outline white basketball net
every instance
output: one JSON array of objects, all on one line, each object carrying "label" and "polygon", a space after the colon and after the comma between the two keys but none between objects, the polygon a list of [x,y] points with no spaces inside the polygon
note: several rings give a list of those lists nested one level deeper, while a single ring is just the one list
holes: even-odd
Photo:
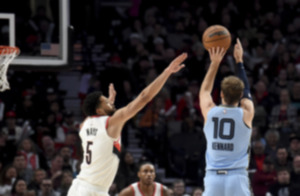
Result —
[{"label": "white basketball net", "polygon": [[14,58],[19,55],[19,49],[15,47],[1,46],[0,47],[0,92],[2,92],[10,88],[9,84],[7,80],[7,72],[9,65]]}]

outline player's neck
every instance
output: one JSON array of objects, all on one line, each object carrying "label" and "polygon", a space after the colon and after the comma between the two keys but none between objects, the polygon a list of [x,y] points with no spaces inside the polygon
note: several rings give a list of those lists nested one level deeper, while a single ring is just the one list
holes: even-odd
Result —
[{"label": "player's neck", "polygon": [[152,193],[152,190],[153,192],[155,188],[155,184],[154,183],[148,184],[144,184],[141,182],[139,183],[140,189],[144,194],[146,193],[150,194],[148,193]]},{"label": "player's neck", "polygon": [[222,99],[221,104],[221,106],[228,107],[237,107],[238,105],[238,103],[233,104],[229,104],[225,102],[226,101]]},{"label": "player's neck", "polygon": [[234,105],[224,104],[219,105],[223,107],[233,108],[238,106],[239,105]]}]

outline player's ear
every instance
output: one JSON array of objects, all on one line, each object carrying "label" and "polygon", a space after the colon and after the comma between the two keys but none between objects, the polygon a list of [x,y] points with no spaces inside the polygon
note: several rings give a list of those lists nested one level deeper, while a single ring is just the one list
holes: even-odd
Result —
[{"label": "player's ear", "polygon": [[96,114],[99,115],[105,115],[105,114],[104,110],[100,107],[96,109]]},{"label": "player's ear", "polygon": [[101,105],[97,107],[96,110],[96,114],[99,115],[103,115],[104,113],[103,114],[104,111],[101,107],[103,100],[102,96],[99,97],[100,104]]}]

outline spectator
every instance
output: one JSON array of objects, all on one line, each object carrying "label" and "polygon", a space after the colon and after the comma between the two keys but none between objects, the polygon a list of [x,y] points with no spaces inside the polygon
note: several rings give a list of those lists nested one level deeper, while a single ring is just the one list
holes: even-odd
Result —
[{"label": "spectator", "polygon": [[278,141],[279,143],[280,137],[279,132],[276,130],[268,130],[265,135],[266,141],[267,143],[265,149],[265,153],[266,155],[272,157],[270,158],[275,159],[277,146],[278,146]]},{"label": "spectator", "polygon": [[[297,72],[295,64],[293,62],[289,62],[286,69],[287,71],[287,77],[290,82],[293,82],[292,88],[292,92],[293,90],[294,84],[297,79]],[[293,95],[292,98],[291,100],[293,100]]]},{"label": "spectator", "polygon": [[31,121],[33,120],[36,121],[38,117],[38,111],[35,109],[37,108],[34,104],[33,99],[31,95],[26,95],[22,97],[22,102],[17,111],[16,111],[18,118],[22,119],[24,121],[28,120]]},{"label": "spectator", "polygon": [[53,113],[55,117],[55,120],[54,121],[58,124],[56,125],[60,124],[59,125],[62,123],[63,117],[62,109],[58,101],[54,101],[50,103],[49,108],[49,113]]},{"label": "spectator", "polygon": [[277,78],[275,78],[274,82],[270,85],[269,92],[273,94],[274,96],[278,97],[280,95],[280,91],[283,89],[288,89],[292,85],[290,81],[286,80],[288,79],[287,71],[285,69],[281,69]]},{"label": "spectator", "polygon": [[[48,135],[52,138],[54,139],[55,143],[63,143],[65,140],[65,136],[66,138],[64,131],[60,125],[58,123],[56,119],[55,113],[48,113],[45,120],[43,124],[42,135]],[[55,103],[54,105],[56,105]]]},{"label": "spectator", "polygon": [[[257,127],[260,127],[264,129],[267,128],[267,123],[268,123],[267,119],[268,115],[267,116],[266,108],[262,105],[257,105],[257,101],[255,96],[253,96],[253,101],[255,109],[255,112],[253,121],[253,125]],[[261,132],[260,135],[262,134]]]},{"label": "spectator", "polygon": [[84,66],[81,72],[82,76],[81,74],[79,89],[78,96],[80,98],[81,102],[82,105],[83,101],[85,98],[88,92],[89,84],[90,86],[90,81],[92,77],[92,71],[88,69],[90,68],[86,66]]},{"label": "spectator", "polygon": [[291,181],[294,185],[295,184],[299,185],[300,181],[300,155],[296,155],[295,157],[294,155],[293,162],[293,168],[291,174]]},{"label": "spectator", "polygon": [[6,135],[7,139],[7,143],[14,144],[14,145],[19,142],[22,136],[22,129],[21,127],[17,125],[16,113],[13,111],[7,111],[5,115],[5,125],[2,129],[1,132]]},{"label": "spectator", "polygon": [[270,112],[272,106],[272,102],[269,96],[269,92],[268,92],[266,84],[261,80],[259,80],[255,85],[255,91],[254,98],[256,101],[257,106],[263,106],[268,114],[269,111]]},{"label": "spectator", "polygon": [[27,168],[26,161],[23,155],[22,154],[19,154],[15,155],[13,162],[13,166],[16,168],[18,176],[18,178],[22,178],[27,183],[29,183],[32,178],[32,169]]},{"label": "spectator", "polygon": [[79,122],[75,121],[73,112],[68,110],[64,112],[62,126],[63,129],[65,134],[67,134],[67,133],[72,131],[73,132],[78,132],[79,130]]},{"label": "spectator", "polygon": [[[154,98],[153,102],[148,105],[144,114],[139,122],[139,127],[142,128],[149,128],[153,129],[157,127],[161,122],[160,121],[161,112],[164,108],[164,104],[162,99],[161,97],[158,97]],[[149,130],[152,131],[153,133],[153,130]]]},{"label": "spectator", "polygon": [[276,156],[274,164],[276,170],[280,169],[278,168],[283,168],[283,167],[291,169],[292,168],[292,164],[289,159],[288,155],[288,151],[287,148],[283,147],[284,146],[279,146],[276,151]]},{"label": "spectator", "polygon": [[187,116],[191,116],[192,118],[194,117],[196,113],[200,113],[199,100],[198,94],[199,90],[199,84],[195,81],[194,81],[190,83],[188,89],[184,94],[181,99],[178,100],[177,105],[177,120],[182,120]]},{"label": "spectator", "polygon": [[7,142],[7,135],[3,134],[5,133],[0,133],[0,162],[4,165],[6,165],[12,162],[16,149],[15,145],[11,145],[8,143]]},{"label": "spectator", "polygon": [[48,167],[50,167],[50,163],[52,158],[53,158],[56,152],[55,145],[53,140],[50,136],[46,135],[42,137],[42,144],[43,154],[47,162]]},{"label": "spectator", "polygon": [[252,129],[251,142],[252,140],[251,145],[252,147],[256,141],[261,141],[261,142],[264,146],[266,145],[266,141],[264,137],[262,136],[260,127],[257,126],[253,126]]},{"label": "spectator", "polygon": [[59,97],[57,90],[53,89],[55,88],[49,87],[46,91],[46,103],[44,103],[45,105],[45,112],[49,111],[46,108],[50,106],[51,103],[53,102],[57,102],[59,105],[59,107],[62,111],[64,108],[63,100]]},{"label": "spectator", "polygon": [[18,153],[23,155],[25,159],[27,169],[32,169],[32,170],[36,169],[40,167],[39,164],[40,161],[39,156],[36,152],[35,145],[29,138],[26,138],[21,141],[19,146],[18,149]]},{"label": "spectator", "polygon": [[168,35],[167,39],[168,45],[169,45],[173,48],[178,51],[183,51],[184,47],[184,41],[190,39],[190,37],[189,35],[185,33],[184,29],[185,27],[183,22],[181,21],[177,21],[175,25],[175,32]]},{"label": "spectator", "polygon": [[166,64],[165,59],[166,48],[165,47],[164,39],[160,37],[156,37],[155,39],[154,37],[153,44],[154,49],[153,52],[151,54],[151,58],[153,59],[155,68],[158,73],[161,73]]},{"label": "spectator", "polygon": [[289,146],[289,153],[292,158],[296,155],[300,154],[300,136],[296,134],[292,133],[290,136],[289,141],[290,141]]},{"label": "spectator", "polygon": [[259,140],[253,142],[252,151],[254,153],[251,153],[252,155],[250,163],[249,168],[254,169],[258,171],[262,171],[263,167],[263,163],[266,156],[264,152],[265,147],[261,141]]},{"label": "spectator", "polygon": [[50,177],[53,184],[53,188],[56,189],[58,188],[61,182],[62,178],[63,160],[62,156],[57,154],[57,155],[54,156],[51,161],[50,170],[48,172],[48,176]]},{"label": "spectator", "polygon": [[79,160],[82,156],[82,152],[81,141],[79,137],[79,134],[76,132],[70,132],[66,134],[66,138],[64,144],[64,145],[69,147],[71,149],[72,153],[72,158],[77,159]]},{"label": "spectator", "polygon": [[120,102],[120,105],[123,106],[127,105],[131,100],[133,100],[136,95],[134,94],[134,90],[132,84],[131,85],[130,81],[126,80],[125,79],[123,83],[124,95],[124,100],[121,100],[124,102]]},{"label": "spectator", "polygon": [[290,172],[288,168],[282,168],[278,170],[277,171],[277,179],[276,183],[270,186],[268,191],[266,194],[266,196],[283,196],[281,195],[289,196],[289,191],[291,183],[290,176]]},{"label": "spectator", "polygon": [[170,90],[171,96],[171,98],[172,102],[177,103],[180,98],[184,95],[188,88],[187,89],[188,83],[189,82],[187,78],[188,77],[182,76],[184,75],[179,75],[174,82],[171,87],[171,92]]},{"label": "spectator", "polygon": [[124,152],[121,154],[120,161],[119,170],[118,170],[116,178],[117,179],[117,183],[120,188],[123,188],[138,180],[137,176],[138,168],[137,164],[134,161],[134,159],[131,153],[129,152]]},{"label": "spectator", "polygon": [[205,65],[205,61],[207,56],[207,53],[205,53],[205,50],[203,46],[200,42],[196,42],[193,46],[192,48],[193,52],[193,56],[189,59],[188,58],[188,63],[186,63],[187,69],[188,69],[188,73],[187,74],[189,79],[192,81],[196,80],[199,83],[203,80],[205,72],[205,66],[198,66],[201,65]]},{"label": "spectator", "polygon": [[185,193],[185,188],[186,190],[185,184],[183,180],[177,180],[173,182],[173,186],[174,196],[188,196],[190,195]]},{"label": "spectator", "polygon": [[73,158],[72,157],[72,149],[66,146],[65,146],[60,149],[60,154],[63,159],[63,169],[67,169],[74,173],[77,173],[78,172],[76,168],[77,163],[78,165],[78,160]]},{"label": "spectator", "polygon": [[0,176],[0,195],[3,196],[10,196],[11,190],[16,178],[17,178],[17,169],[12,166],[8,166],[2,170]]},{"label": "spectator", "polygon": [[300,107],[300,81],[295,81],[292,86],[291,93],[291,101],[292,105],[298,109],[299,111]]},{"label": "spectator", "polygon": [[36,169],[34,172],[33,179],[28,185],[28,189],[33,190],[36,192],[37,195],[38,191],[40,191],[40,187],[43,179],[47,178],[46,171],[42,169]]},{"label": "spectator", "polygon": [[73,175],[71,171],[64,171],[62,174],[62,179],[60,185],[58,189],[58,192],[61,193],[61,196],[67,196],[68,191],[72,183],[73,177]]},{"label": "spectator", "polygon": [[274,169],[274,165],[270,158],[266,158],[263,163],[263,167],[261,171],[256,171],[253,177],[252,182],[253,192],[255,196],[265,196],[266,192],[268,191],[270,186],[275,183],[276,177],[276,173]]},{"label": "spectator", "polygon": [[281,89],[280,92],[280,104],[275,106],[272,110],[271,114],[271,118],[270,120],[271,126],[275,128],[279,128],[283,133],[287,133],[291,132],[292,127],[294,126],[297,114],[297,110],[290,102],[290,98],[289,91],[286,89]]},{"label": "spectator", "polygon": [[193,190],[192,195],[193,196],[202,196],[203,192],[203,189],[201,187],[197,187]]},{"label": "spectator", "polygon": [[20,178],[16,179],[13,185],[11,192],[11,196],[24,196],[27,190],[27,186],[26,181]]},{"label": "spectator", "polygon": [[53,185],[51,179],[46,179],[48,178],[44,179],[43,178],[41,185],[41,189],[38,194],[38,196],[60,196],[60,193],[56,192],[53,188]]}]

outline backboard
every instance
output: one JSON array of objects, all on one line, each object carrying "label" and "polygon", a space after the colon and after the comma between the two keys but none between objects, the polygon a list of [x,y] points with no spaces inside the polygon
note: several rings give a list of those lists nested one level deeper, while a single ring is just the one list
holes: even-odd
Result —
[{"label": "backboard", "polygon": [[0,6],[0,45],[16,46],[20,48],[21,52],[19,56],[11,63],[12,65],[37,66],[63,66],[68,64],[70,48],[69,37],[70,30],[69,21],[69,0],[24,0],[20,1],[16,0],[9,0]]}]

